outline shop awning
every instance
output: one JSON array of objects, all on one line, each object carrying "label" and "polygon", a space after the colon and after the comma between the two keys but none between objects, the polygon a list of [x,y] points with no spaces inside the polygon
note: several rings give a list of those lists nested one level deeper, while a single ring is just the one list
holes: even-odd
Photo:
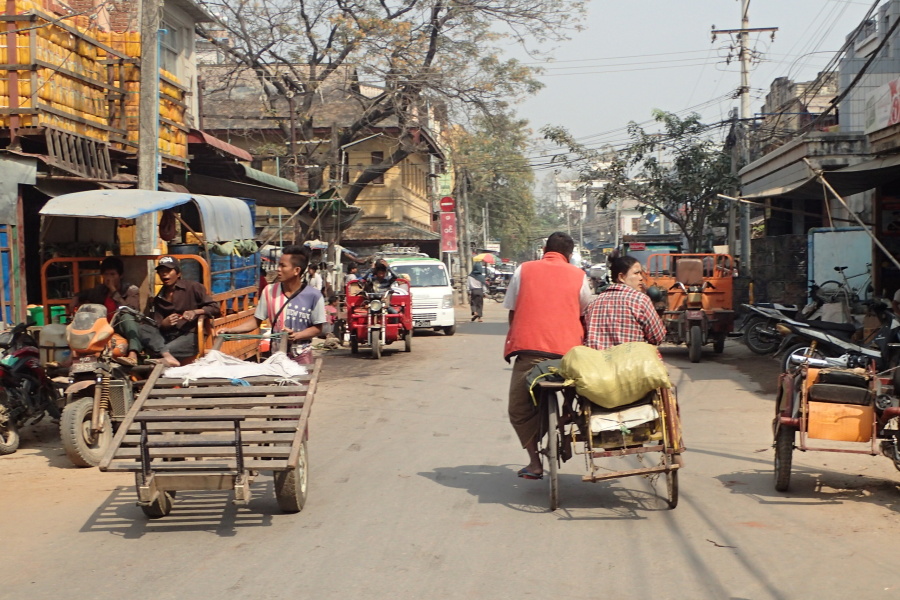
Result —
[{"label": "shop awning", "polygon": [[249,179],[263,184],[272,187],[296,193],[299,192],[299,186],[293,181],[254,169],[245,165],[241,165],[244,171],[244,176]]},{"label": "shop awning", "polygon": [[[896,179],[900,179],[900,155],[891,155],[872,159],[858,164],[830,171],[824,171],[823,175],[826,180],[840,195],[845,197],[869,190]],[[750,200],[766,198],[796,199],[800,200],[825,198],[827,190],[815,174],[810,173],[808,177],[789,184],[770,188],[750,194],[742,195],[742,198]]]},{"label": "shop awning", "polygon": [[218,150],[239,160],[248,161],[252,161],[252,156],[246,151],[200,130],[195,129],[191,129],[188,135],[188,144],[205,144]]},{"label": "shop awning", "polygon": [[302,206],[308,199],[308,195],[291,192],[286,190],[260,186],[202,174],[194,173],[187,180],[186,185],[192,192],[203,193],[227,194],[231,196],[255,200],[258,206],[281,207],[291,209],[296,209]]},{"label": "shop awning", "polygon": [[248,204],[242,200],[229,197],[141,190],[91,190],[58,196],[49,200],[40,211],[41,215],[90,218],[108,218],[131,219],[146,214],[179,206],[192,201],[196,203],[201,216],[205,239],[209,241],[227,241],[253,238],[255,231]]}]

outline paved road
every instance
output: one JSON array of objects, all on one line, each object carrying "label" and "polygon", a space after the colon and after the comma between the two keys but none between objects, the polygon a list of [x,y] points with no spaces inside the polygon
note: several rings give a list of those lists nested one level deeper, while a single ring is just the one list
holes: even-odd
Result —
[{"label": "paved road", "polygon": [[309,503],[300,515],[279,514],[268,477],[257,480],[258,495],[247,508],[234,508],[223,493],[180,493],[170,518],[148,522],[136,506],[130,476],[69,468],[52,427],[37,428],[16,455],[0,458],[0,526],[5,542],[0,564],[1,598],[267,598],[366,599],[473,598],[784,598],[897,598],[900,582],[891,548],[900,533],[898,475],[887,459],[863,456],[796,453],[792,493],[778,494],[772,488],[770,432],[774,362],[756,357],[730,339],[724,355],[705,354],[701,364],[689,364],[684,347],[662,349],[679,390],[688,451],[681,479],[681,503],[670,511],[646,478],[591,484],[580,483],[582,463],[576,458],[565,465],[561,481],[561,510],[547,512],[547,483],[515,478],[525,458],[505,417],[505,399],[509,368],[500,358],[506,315],[490,301],[485,323],[461,323],[457,336],[417,335],[412,354],[389,351],[379,362],[341,350],[329,357],[313,412],[310,444],[311,484]]}]

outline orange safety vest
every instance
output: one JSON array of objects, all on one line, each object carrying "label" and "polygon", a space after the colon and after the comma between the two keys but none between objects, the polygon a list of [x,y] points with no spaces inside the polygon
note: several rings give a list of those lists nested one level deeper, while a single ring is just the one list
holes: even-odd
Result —
[{"label": "orange safety vest", "polygon": [[548,251],[541,260],[523,263],[520,268],[518,292],[516,296],[515,313],[507,335],[503,357],[509,362],[510,357],[520,353],[545,355],[549,358],[559,358],[573,347],[583,343],[583,326],[581,320],[580,292],[585,278],[584,271],[568,263],[562,254]]}]

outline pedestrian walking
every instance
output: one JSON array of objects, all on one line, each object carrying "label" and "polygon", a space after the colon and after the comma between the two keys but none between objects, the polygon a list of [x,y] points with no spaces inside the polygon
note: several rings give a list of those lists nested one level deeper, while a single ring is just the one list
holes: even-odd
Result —
[{"label": "pedestrian walking", "polygon": [[486,279],[479,263],[475,263],[467,279],[467,284],[470,297],[471,321],[475,321],[482,322],[485,290],[486,286]]}]

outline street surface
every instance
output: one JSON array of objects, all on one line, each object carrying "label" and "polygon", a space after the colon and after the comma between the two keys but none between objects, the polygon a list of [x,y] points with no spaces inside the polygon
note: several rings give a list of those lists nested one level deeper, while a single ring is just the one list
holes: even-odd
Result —
[{"label": "street surface", "polygon": [[753,355],[737,340],[729,339],[723,356],[706,349],[700,364],[690,364],[685,347],[664,347],[662,351],[678,389],[687,448],[678,508],[669,510],[647,478],[634,477],[594,484],[582,483],[583,461],[577,456],[562,467],[560,510],[548,513],[548,481],[525,481],[514,474],[526,461],[505,415],[509,366],[501,358],[507,316],[497,303],[488,300],[485,323],[460,322],[457,336],[427,333],[416,336],[411,355],[394,343],[379,362],[343,349],[328,355],[312,414],[309,452],[311,467],[309,502],[301,514],[285,515],[277,510],[270,477],[258,477],[250,506],[235,508],[223,492],[179,492],[170,517],[149,522],[136,505],[132,476],[69,466],[51,423],[25,431],[19,452],[0,459],[0,525],[6,548],[0,559],[0,599],[290,599],[551,598],[555,600],[609,598],[700,599],[899,598],[900,578],[892,548],[900,535],[900,476],[886,457],[795,452],[791,492],[780,494],[773,489],[771,434],[776,363]]}]

